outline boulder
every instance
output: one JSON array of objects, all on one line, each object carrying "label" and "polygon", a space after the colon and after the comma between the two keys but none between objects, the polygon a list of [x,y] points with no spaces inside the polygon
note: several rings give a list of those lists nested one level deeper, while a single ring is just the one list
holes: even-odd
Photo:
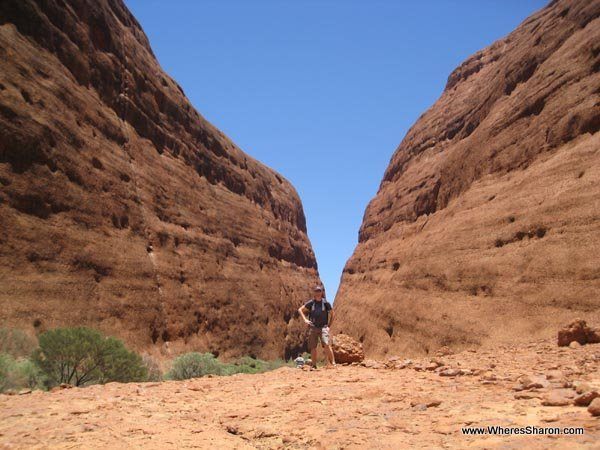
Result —
[{"label": "boulder", "polygon": [[600,397],[600,394],[596,391],[587,391],[577,396],[574,400],[574,404],[577,406],[588,406],[592,403],[594,399]]},{"label": "boulder", "polygon": [[595,398],[588,407],[588,412],[594,416],[600,416],[600,398]]},{"label": "boulder", "polygon": [[543,398],[541,402],[543,406],[566,406],[572,403],[572,397],[565,392],[561,390],[556,390],[550,392]]},{"label": "boulder", "polygon": [[343,364],[347,364],[364,361],[364,353],[362,344],[346,334],[336,334],[332,340],[332,348],[336,363]]},{"label": "boulder", "polygon": [[549,387],[550,383],[545,376],[541,375],[532,375],[530,376],[525,376],[520,378],[519,380],[524,390],[536,389],[540,389]]},{"label": "boulder", "polygon": [[558,337],[557,342],[558,346],[568,346],[572,348],[577,348],[578,344],[583,345],[590,343],[600,343],[600,330],[588,326],[585,320],[581,319],[576,319],[569,324],[561,329],[558,333]]}]

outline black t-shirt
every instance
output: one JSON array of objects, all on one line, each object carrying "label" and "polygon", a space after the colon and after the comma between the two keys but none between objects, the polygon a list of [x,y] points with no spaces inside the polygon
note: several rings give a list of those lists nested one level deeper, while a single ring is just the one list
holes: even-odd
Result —
[{"label": "black t-shirt", "polygon": [[309,313],[309,319],[315,327],[321,328],[327,326],[328,322],[328,313],[332,308],[330,304],[324,299],[319,301],[313,299],[305,303],[304,307],[308,309]]}]

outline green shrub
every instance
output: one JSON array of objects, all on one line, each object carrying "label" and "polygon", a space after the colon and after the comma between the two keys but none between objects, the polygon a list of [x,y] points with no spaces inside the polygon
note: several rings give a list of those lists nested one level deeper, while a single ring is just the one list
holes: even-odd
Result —
[{"label": "green shrub", "polygon": [[172,367],[167,378],[174,380],[181,380],[205,376],[209,374],[218,375],[223,375],[227,374],[227,365],[221,363],[212,353],[206,353],[202,354],[194,352],[190,352],[177,357],[173,362]]},{"label": "green shrub", "polygon": [[45,378],[41,372],[33,362],[27,359],[14,359],[11,355],[4,353],[0,353],[0,393],[9,390],[18,390],[28,388],[30,389],[43,388],[44,384]]},{"label": "green shrub", "polygon": [[224,363],[219,361],[215,356],[210,353],[186,353],[175,359],[171,369],[167,376],[169,379],[180,380],[204,376],[209,374],[216,375],[231,375],[239,373],[251,374],[260,373],[286,366],[294,366],[293,361],[286,362],[285,360],[279,359],[271,361],[266,361],[249,357],[242,357],[232,363]]},{"label": "green shrub", "polygon": [[0,353],[0,392],[3,392],[8,389],[13,389],[13,375],[15,368],[15,362],[14,358],[10,355],[5,353]]},{"label": "green shrub", "polygon": [[285,366],[293,366],[293,362],[287,362],[281,359],[270,361],[261,360],[250,357],[244,357],[227,366],[227,374],[244,373],[261,373],[279,368]]},{"label": "green shrub", "polygon": [[115,381],[124,382],[145,380],[147,376],[147,370],[138,354],[128,350],[121,341],[115,338],[102,336],[98,331],[83,327],[75,328],[59,328],[48,331],[39,336],[39,349],[34,352],[33,360],[48,378],[49,384],[69,383],[77,386]]},{"label": "green shrub", "polygon": [[16,329],[0,328],[0,353],[10,354],[14,358],[25,357],[29,357],[34,349],[36,348],[36,344],[35,339],[31,337],[21,330]]}]

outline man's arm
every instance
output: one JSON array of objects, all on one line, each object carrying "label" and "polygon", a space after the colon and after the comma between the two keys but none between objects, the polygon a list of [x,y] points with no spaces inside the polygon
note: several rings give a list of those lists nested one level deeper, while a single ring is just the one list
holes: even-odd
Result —
[{"label": "man's arm", "polygon": [[334,312],[332,308],[329,312],[328,323],[328,327],[330,327],[333,321],[334,316]]},{"label": "man's arm", "polygon": [[306,324],[309,325],[311,324],[310,320],[308,319],[307,318],[304,311],[308,312],[308,310],[305,305],[302,305],[298,310],[299,313],[303,319]]}]

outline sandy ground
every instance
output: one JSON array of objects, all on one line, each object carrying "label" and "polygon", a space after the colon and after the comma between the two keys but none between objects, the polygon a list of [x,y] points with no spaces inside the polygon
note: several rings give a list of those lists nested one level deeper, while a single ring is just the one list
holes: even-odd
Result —
[{"label": "sandy ground", "polygon": [[[0,448],[324,448],[328,449],[367,448],[385,449],[415,447],[424,448],[600,448],[600,418],[594,417],[582,406],[542,406],[543,401],[550,395],[561,399],[577,395],[571,386],[582,382],[600,387],[600,345],[589,345],[574,349],[556,347],[554,343],[540,342],[534,344],[464,352],[459,354],[406,362],[400,358],[384,366],[384,362],[367,361],[371,367],[347,366],[309,371],[287,368],[264,374],[194,379],[181,382],[112,384],[0,397]],[[469,436],[462,434],[461,427],[489,426],[584,427],[583,436]],[[523,376],[539,375],[545,387],[517,391]],[[460,371],[462,375],[444,376]]]}]

